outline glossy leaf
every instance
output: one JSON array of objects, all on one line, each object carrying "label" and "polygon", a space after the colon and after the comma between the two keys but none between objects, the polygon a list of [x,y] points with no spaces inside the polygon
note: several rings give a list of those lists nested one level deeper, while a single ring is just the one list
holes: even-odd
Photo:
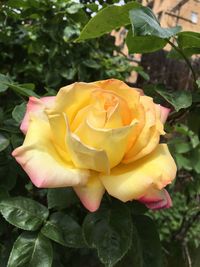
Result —
[{"label": "glossy leaf", "polygon": [[105,8],[99,11],[96,16],[95,16],[86,24],[81,33],[77,41],[82,41],[87,39],[99,37],[106,33],[110,32],[114,29],[118,28],[122,26],[130,24],[128,13],[130,10],[135,8],[140,7],[140,4],[136,2],[130,2],[122,6],[118,6],[112,5]]},{"label": "glossy leaf", "polygon": [[191,106],[192,104],[192,97],[191,92],[187,91],[182,91],[184,90],[178,91],[174,91],[170,92],[168,91],[164,88],[160,87],[156,87],[155,89],[158,94],[159,94],[168,102],[174,107],[177,112],[181,109],[183,108],[187,108]]},{"label": "glossy leaf", "polygon": [[0,135],[0,152],[6,149],[8,146],[10,142],[6,137],[1,134]]},{"label": "glossy leaf", "polygon": [[184,31],[178,34],[178,36],[177,41],[179,45],[182,49],[189,48],[200,48],[200,33],[188,31]]},{"label": "glossy leaf", "polygon": [[89,213],[86,217],[84,221],[83,227],[83,231],[85,240],[89,247],[98,249],[97,250],[99,258],[103,264],[108,267],[114,266],[126,253],[131,246],[132,232],[132,223],[130,214],[125,204],[118,202],[114,202],[110,207],[106,207],[102,206],[99,210],[93,213]]},{"label": "glossy leaf", "polygon": [[21,229],[34,231],[38,229],[45,220],[47,219],[48,215],[48,209],[44,206],[37,202],[31,199],[23,197],[14,197],[12,198],[7,198],[0,201],[0,211],[4,218],[11,224]]},{"label": "glossy leaf", "polygon": [[26,88],[23,85],[11,83],[7,85],[10,87],[9,88],[13,90],[15,92],[21,95],[29,97],[32,96],[39,97],[34,91]]},{"label": "glossy leaf", "polygon": [[48,209],[55,208],[61,209],[69,207],[74,204],[77,203],[79,203],[79,201],[75,193],[72,188],[56,188],[52,189],[48,189],[47,198],[48,204]]},{"label": "glossy leaf", "polygon": [[[143,266],[144,267],[161,267],[162,265],[162,258],[161,243],[159,239],[159,236],[154,223],[148,216],[143,215],[139,215],[134,217],[133,221],[136,228],[137,229],[140,242],[142,250]],[[133,239],[133,243],[134,245],[134,241]]]},{"label": "glossy leaf", "polygon": [[132,240],[132,244],[126,255],[114,266],[117,267],[144,267],[143,262],[143,258],[141,244],[137,229],[136,228],[133,224]]},{"label": "glossy leaf", "polygon": [[15,121],[20,124],[25,114],[26,108],[26,103],[24,102],[19,105],[15,106],[15,107],[12,112],[12,116]]},{"label": "glossy leaf", "polygon": [[167,41],[161,38],[154,36],[134,36],[132,32],[132,30],[129,30],[126,40],[126,43],[128,47],[129,51],[129,53],[148,53],[156,51],[162,49],[167,43]]},{"label": "glossy leaf", "polygon": [[11,252],[10,255],[7,267],[51,267],[53,258],[52,246],[50,240],[45,237],[41,234],[23,232],[18,238],[15,242]]},{"label": "glossy leaf", "polygon": [[52,214],[49,221],[48,220],[41,230],[43,234],[43,235],[62,245],[67,247],[78,248],[84,247],[84,242],[83,240],[81,227],[79,225],[73,218],[63,213],[59,212]]},{"label": "glossy leaf", "polygon": [[164,39],[169,38],[177,34],[181,29],[182,28],[178,26],[170,28],[162,28],[159,23],[159,22],[150,8],[142,6],[131,10],[129,13],[132,26],[133,34],[135,36],[156,36]]}]

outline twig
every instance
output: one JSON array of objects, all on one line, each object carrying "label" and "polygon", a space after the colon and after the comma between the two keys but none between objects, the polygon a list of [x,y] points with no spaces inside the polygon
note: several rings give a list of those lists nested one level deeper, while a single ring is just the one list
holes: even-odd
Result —
[{"label": "twig", "polygon": [[184,240],[186,234],[194,222],[200,218],[200,211],[198,211],[198,212],[189,218],[189,220],[186,220],[186,213],[185,215],[182,222],[180,228],[178,229],[180,229],[174,236],[174,237],[176,240],[180,240],[180,241]]},{"label": "twig", "polygon": [[190,255],[187,244],[188,243],[184,242],[183,246],[185,254],[187,259],[188,265],[188,267],[192,267],[192,263]]}]

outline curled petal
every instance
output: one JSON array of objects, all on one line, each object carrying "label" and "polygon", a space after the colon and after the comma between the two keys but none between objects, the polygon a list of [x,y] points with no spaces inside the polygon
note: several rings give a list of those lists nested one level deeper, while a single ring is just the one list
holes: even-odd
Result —
[{"label": "curled petal", "polygon": [[28,175],[32,181],[35,186],[45,188],[50,188],[70,186],[82,185],[86,183],[88,178],[90,174],[89,171],[78,169],[76,168],[69,162],[64,161],[59,155],[57,151],[52,143],[52,138],[50,128],[47,122],[37,117],[32,117],[30,123],[26,137],[23,145],[14,150],[12,154]]},{"label": "curled petal", "polygon": [[144,126],[129,150],[126,154],[123,160],[124,163],[129,163],[137,160],[147,155],[153,151],[159,143],[161,133],[162,134],[164,134],[163,128],[163,124],[161,123],[160,116],[160,108],[157,107],[159,106],[154,104],[152,98],[145,96],[141,96],[140,100],[144,108],[145,120]]},{"label": "curled petal", "polygon": [[172,206],[172,202],[170,197],[166,189],[161,190],[151,189],[144,196],[139,199],[138,200],[146,205],[149,209],[156,210],[160,209],[169,208]]},{"label": "curled petal", "polygon": [[105,187],[109,194],[125,202],[131,200],[135,199],[139,199],[143,196],[147,194],[149,190],[154,189],[160,190],[170,183],[175,178],[176,172],[176,167],[175,163],[168,150],[167,145],[163,144],[159,144],[155,150],[152,153],[145,157],[132,163],[126,164],[120,164],[116,167],[112,169],[111,174],[108,176],[104,175],[100,176],[102,183]]},{"label": "curled petal", "polygon": [[140,92],[138,92],[137,88],[132,88],[122,81],[115,79],[108,79],[106,80],[99,81],[89,84],[94,84],[100,88],[98,89],[101,89],[115,92],[115,93],[126,101],[130,109],[134,110],[132,111],[136,110],[137,106],[139,102],[140,94]]},{"label": "curled petal", "polygon": [[20,129],[25,135],[28,129],[30,119],[30,115],[31,113],[38,116],[43,119],[46,119],[45,113],[43,112],[45,108],[49,108],[53,106],[54,104],[55,98],[54,96],[50,96],[48,97],[44,97],[39,99],[35,97],[30,97],[28,102],[26,112],[21,124]]},{"label": "curled petal", "polygon": [[85,208],[92,212],[96,211],[99,207],[101,202],[101,200],[105,191],[105,189],[97,176],[96,175],[98,174],[92,173],[94,174],[90,177],[89,177],[87,185],[74,187],[74,189],[76,193],[80,199]]},{"label": "curled petal", "polygon": [[56,97],[54,109],[55,113],[61,113],[63,112],[67,114],[70,125],[78,111],[90,104],[91,94],[92,90],[98,90],[99,88],[94,84],[90,84],[82,82],[78,82],[80,83],[75,83],[61,88],[58,93]]},{"label": "curled petal", "polygon": [[55,138],[55,143],[57,143],[61,149],[63,149],[69,154],[74,165],[78,168],[87,169],[91,169],[96,171],[103,172],[109,174],[110,168],[108,158],[106,152],[102,149],[96,149],[85,144],[79,139],[79,137],[72,133],[71,133],[67,119],[66,115],[64,113],[60,114],[55,114],[49,113],[48,116],[51,129],[53,134]]},{"label": "curled petal", "polygon": [[137,124],[137,120],[133,120],[131,124],[130,125],[119,128],[111,129],[101,129],[93,127],[88,121],[83,121],[77,129],[76,128],[75,134],[80,138],[81,142],[87,145],[96,149],[101,149],[106,152],[110,164],[110,168],[112,168],[121,162],[122,158],[123,158],[128,146],[129,140],[130,135],[134,132],[134,128]]}]

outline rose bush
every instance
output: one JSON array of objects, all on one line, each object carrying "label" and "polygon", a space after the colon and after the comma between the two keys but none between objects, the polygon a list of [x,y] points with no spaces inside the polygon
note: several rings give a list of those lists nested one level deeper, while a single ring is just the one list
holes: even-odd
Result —
[{"label": "rose bush", "polygon": [[164,187],[174,179],[176,174],[176,166],[166,144],[159,144],[160,136],[165,134],[163,125],[167,118],[169,110],[153,102],[152,98],[145,96],[141,90],[130,87],[123,82],[115,79],[110,79],[91,83],[75,83],[62,88],[55,97],[44,97],[40,99],[30,97],[27,107],[27,111],[21,125],[21,129],[26,136],[23,145],[15,149],[12,154],[28,175],[35,186],[42,188],[51,188],[72,186],[83,204],[88,210],[93,211],[98,209],[105,190],[112,196],[124,202],[136,199],[146,204],[150,209],[157,209],[171,206],[171,200]]}]

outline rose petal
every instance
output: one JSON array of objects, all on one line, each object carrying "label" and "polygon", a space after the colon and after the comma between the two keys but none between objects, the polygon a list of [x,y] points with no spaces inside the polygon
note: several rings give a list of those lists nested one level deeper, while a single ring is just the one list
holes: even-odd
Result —
[{"label": "rose petal", "polygon": [[88,210],[92,212],[96,211],[99,207],[101,202],[101,200],[105,191],[105,189],[98,178],[94,172],[93,175],[89,178],[88,183],[84,186],[74,187],[74,189],[76,193],[80,199],[82,203]]},{"label": "rose petal", "polygon": [[70,186],[81,185],[86,183],[88,178],[90,175],[89,171],[77,169],[70,162],[66,162],[60,157],[55,148],[52,142],[52,138],[50,128],[47,122],[43,120],[36,117],[32,117],[30,123],[26,137],[23,145],[14,150],[12,154],[28,175],[32,181],[37,187],[50,188]]},{"label": "rose petal", "polygon": [[58,114],[48,113],[49,122],[56,141],[64,151],[68,151],[72,161],[77,168],[90,169],[101,172],[108,173],[110,172],[110,168],[108,159],[107,155],[105,151],[101,149],[96,149],[92,147],[88,146],[81,142],[77,135],[71,133],[70,130],[66,115],[64,113]]},{"label": "rose petal", "polygon": [[160,120],[160,109],[158,109],[156,104],[153,103],[153,99],[149,97],[145,96],[141,96],[140,100],[144,108],[145,119],[145,123],[143,128],[127,153],[126,154],[123,160],[123,163],[129,163],[137,160],[147,155],[153,151],[158,144],[160,139],[160,135],[164,133],[163,129],[163,125]]},{"label": "rose petal", "polygon": [[[75,134],[80,138],[81,142],[87,145],[96,149],[101,149],[105,151],[108,157],[110,165],[110,168],[112,168],[121,162],[122,158],[123,158],[128,146],[129,140],[130,135],[132,134],[137,123],[138,122],[134,119],[130,125],[119,128],[111,129],[102,129],[96,128],[91,125],[90,125],[88,121],[83,121],[75,131]],[[116,152],[117,149],[117,154]]]},{"label": "rose petal", "polygon": [[75,83],[61,88],[58,93],[56,97],[54,109],[55,113],[62,113],[62,112],[66,113],[70,124],[70,126],[77,112],[86,106],[90,104],[91,94],[93,90],[97,90],[99,89],[95,84],[91,84],[80,82],[79,83]]},{"label": "rose petal", "polygon": [[170,112],[170,109],[162,106],[161,105],[157,105],[160,106],[161,116],[160,117],[163,124],[165,123],[167,119]]},{"label": "rose petal", "polygon": [[161,190],[151,189],[152,190],[148,190],[148,192],[144,196],[139,199],[139,201],[143,203],[150,209],[155,210],[159,209],[168,208],[172,206],[172,202],[170,197],[168,193],[165,189]]},{"label": "rose petal", "polygon": [[55,99],[55,97],[54,96],[50,96],[48,97],[44,97],[39,99],[35,97],[30,97],[28,102],[26,112],[21,124],[20,129],[25,135],[28,129],[30,117],[30,113],[34,113],[33,114],[38,116],[41,118],[46,119],[46,117],[43,111],[46,107],[49,108],[53,106]]},{"label": "rose petal", "polygon": [[147,156],[135,162],[127,164],[121,164],[112,170],[110,176],[104,175],[100,176],[102,183],[105,187],[109,194],[125,202],[134,199],[138,199],[145,195],[147,192],[153,188],[160,190],[168,184],[175,178],[176,172],[176,166],[174,161],[169,152],[168,148],[166,144],[159,144],[153,152]]},{"label": "rose petal", "polygon": [[125,83],[124,82],[117,79],[110,79],[106,80],[98,81],[90,84],[96,84],[100,89],[116,92],[115,93],[126,101],[130,109],[131,109],[135,110],[139,102],[140,92],[139,92],[133,88],[130,87]]}]

